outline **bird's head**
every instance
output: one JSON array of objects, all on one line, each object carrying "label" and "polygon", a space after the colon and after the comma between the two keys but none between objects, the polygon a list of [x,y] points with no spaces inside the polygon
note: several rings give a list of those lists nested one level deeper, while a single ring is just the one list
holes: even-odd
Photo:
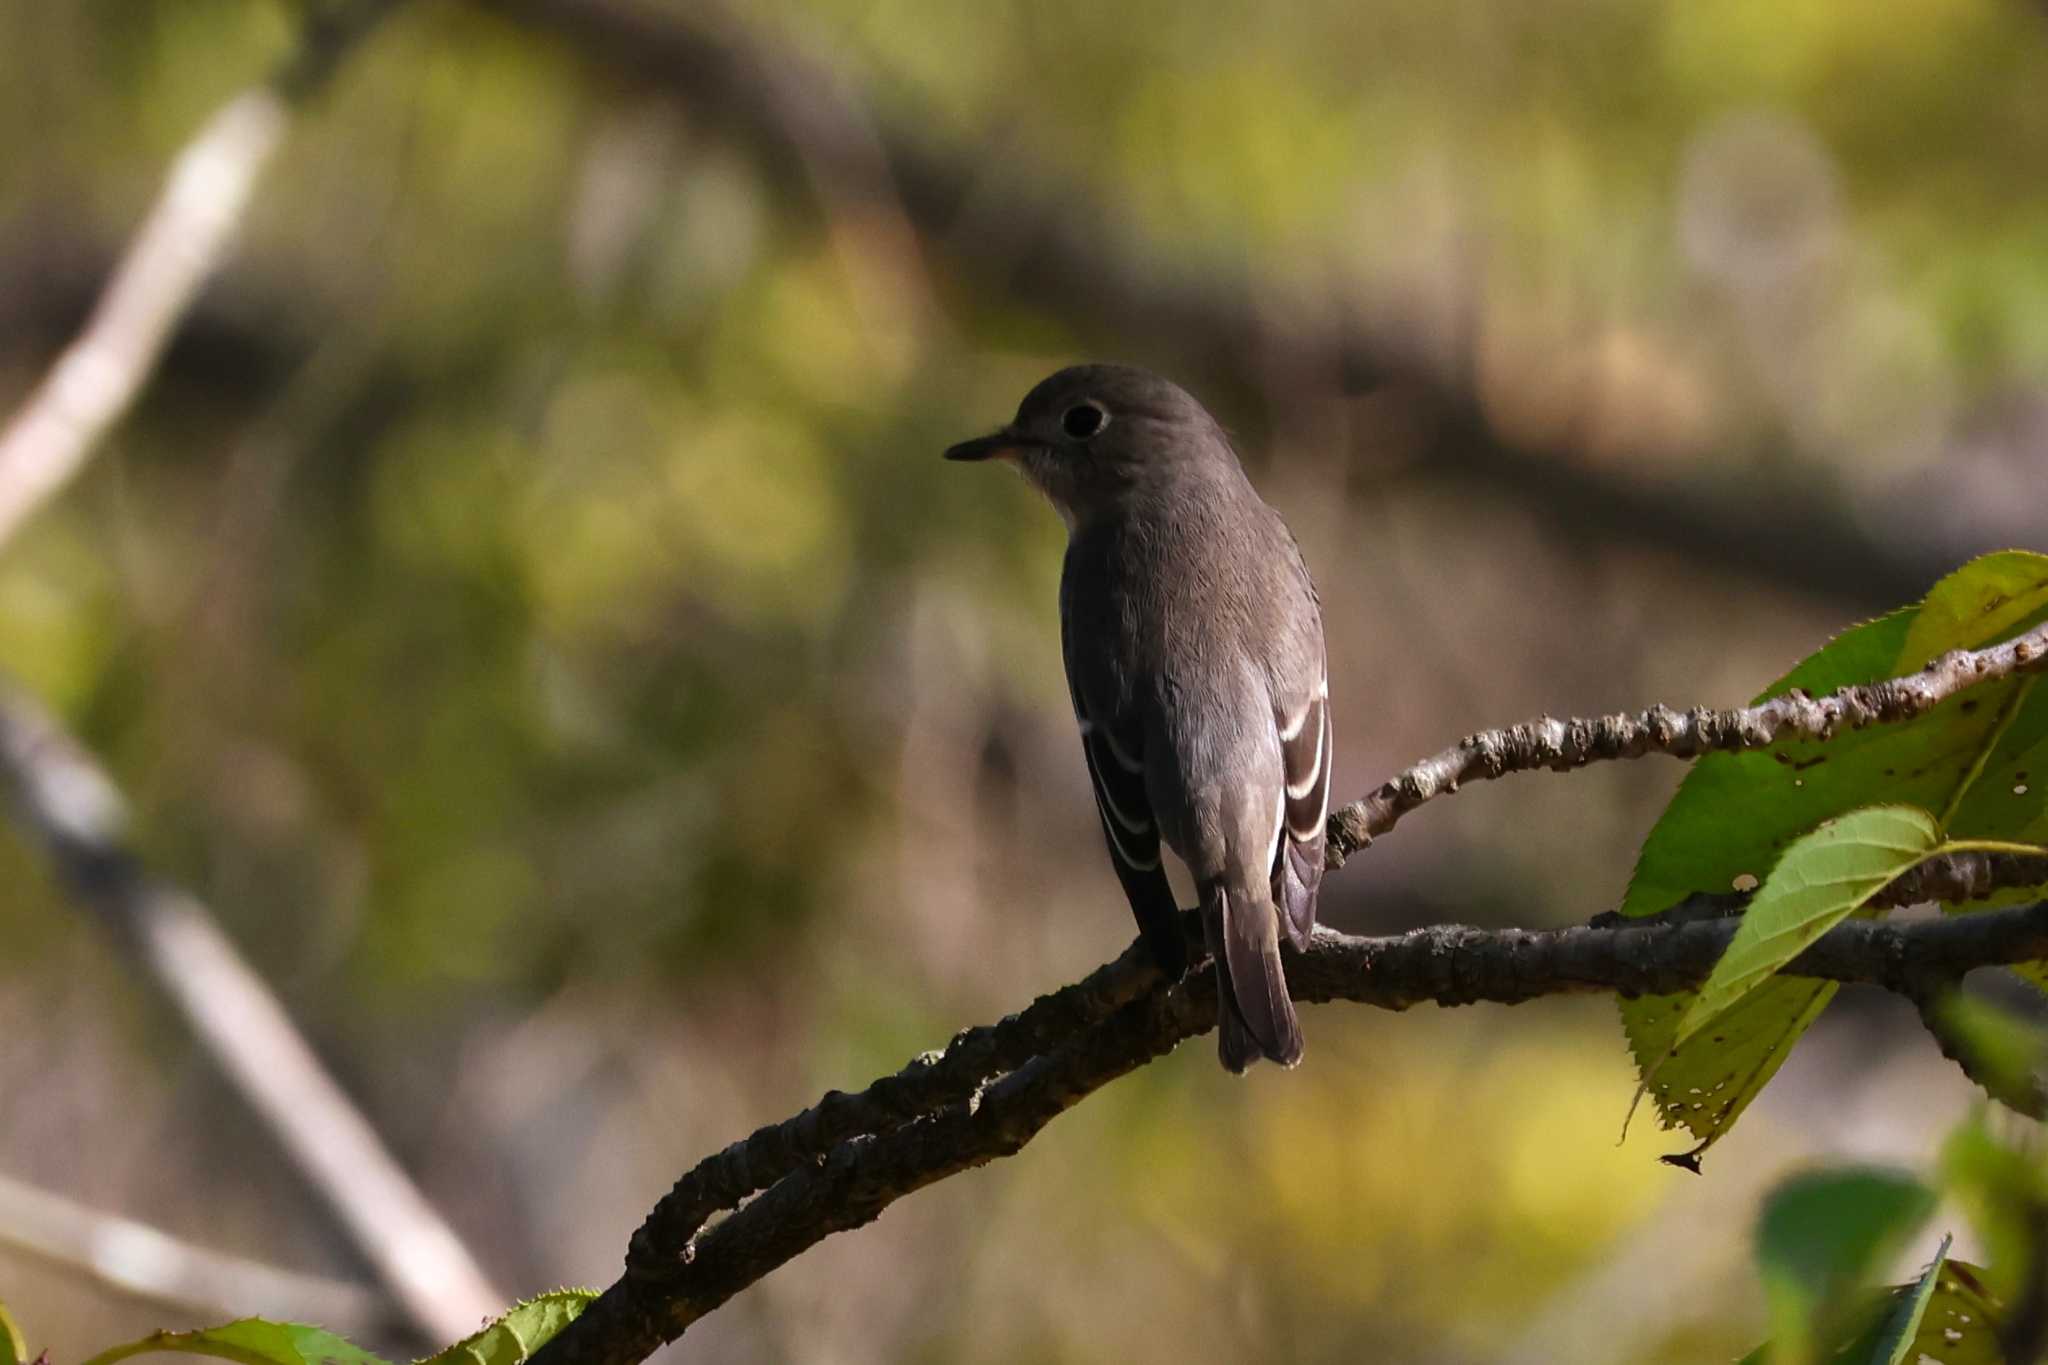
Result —
[{"label": "bird's head", "polygon": [[1013,421],[992,434],[952,446],[945,453],[946,459],[968,461],[1000,459],[1011,463],[1047,497],[1071,529],[1085,523],[1135,488],[1210,467],[1235,468],[1235,458],[1220,427],[1191,395],[1168,380],[1136,367],[1094,364],[1063,369],[1038,384],[1024,398]]}]

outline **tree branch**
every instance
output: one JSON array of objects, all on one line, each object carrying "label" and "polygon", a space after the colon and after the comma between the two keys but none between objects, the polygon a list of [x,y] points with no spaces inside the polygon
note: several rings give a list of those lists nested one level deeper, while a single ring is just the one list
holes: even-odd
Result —
[{"label": "tree branch", "polygon": [[[740,1148],[770,1186],[725,1218],[701,1231],[703,1199],[693,1171],[655,1210],[633,1241],[626,1272],[579,1321],[539,1352],[536,1365],[619,1365],[642,1358],[746,1286],[831,1233],[863,1225],[896,1199],[955,1172],[1012,1154],[1055,1117],[1103,1085],[1214,1026],[1216,1002],[1211,974],[1197,973],[1163,990],[1136,945],[1081,984],[1098,1005],[1119,997],[1130,978],[1144,976],[1154,985],[1101,1019],[1082,1025],[1006,1075],[896,1127],[808,1143],[791,1139],[799,1130],[822,1139],[830,1124],[805,1129],[810,1113],[760,1132],[706,1163],[733,1163]],[[1737,927],[1727,919],[1538,932],[1437,927],[1388,938],[1356,938],[1320,928],[1307,954],[1286,954],[1290,990],[1302,1002],[1343,1000],[1400,1011],[1416,1004],[1513,1003],[1570,993],[1658,994],[1693,988],[1705,980]],[[1957,976],[1977,967],[2048,958],[2048,901],[2032,906],[1899,924],[1853,920],[1837,926],[1784,969],[1791,975],[1903,989],[1909,971]],[[947,1066],[944,1054],[912,1064],[928,1073]],[[971,1030],[954,1045],[977,1048],[987,1030]]]},{"label": "tree branch", "polygon": [[[634,1235],[629,1258],[659,1255],[658,1247],[684,1245],[715,1213],[732,1208],[852,1137],[879,1133],[973,1096],[992,1078],[1017,1069],[1081,1031],[1097,1025],[1159,985],[1159,974],[1139,942],[1077,983],[1040,997],[1025,1009],[994,1024],[964,1030],[943,1050],[920,1054],[901,1070],[856,1093],[830,1091],[808,1110],[761,1129],[699,1163],[676,1184]],[[1956,902],[1987,897],[1999,890],[2048,884],[2048,859],[1971,852],[1944,855],[1917,866],[1872,898],[1873,908],[1896,908],[1928,901]],[[1733,920],[1748,905],[1749,892],[1696,895],[1664,915],[1631,919],[1610,911],[1594,917],[1590,929],[1610,929]],[[1207,952],[1199,922],[1190,914],[1182,922],[1192,961]],[[1462,929],[1429,930],[1442,952],[1456,951],[1446,935],[1473,933]],[[1388,999],[1369,1002],[1399,1010],[1414,1002]]]},{"label": "tree branch", "polygon": [[1633,715],[1565,720],[1543,717],[1520,725],[1478,733],[1394,776],[1365,798],[1337,810],[1329,820],[1328,857],[1332,867],[1389,830],[1406,814],[1435,798],[1454,794],[1464,783],[1535,770],[1568,771],[1602,760],[1637,758],[1654,752],[1689,760],[1706,753],[1753,750],[1791,739],[1825,740],[1841,730],[1914,719],[1971,686],[2048,667],[2048,624],[1981,651],[1952,651],[1913,675],[1848,687],[1819,700],[1797,690],[1750,707],[1716,711],[1697,708],[1682,714],[1660,704]]},{"label": "tree branch", "polygon": [[[754,1280],[833,1232],[865,1224],[896,1198],[962,1169],[1015,1152],[1055,1116],[1100,1086],[1214,1025],[1216,1002],[1210,973],[1196,973],[1169,987],[1136,942],[1113,962],[994,1025],[969,1030],[856,1095],[831,1092],[814,1107],[733,1144],[683,1176],[632,1237],[624,1276],[538,1358],[545,1365],[637,1361]],[[1346,1000],[1400,1011],[1414,1004],[1514,1003],[1564,993],[1669,994],[1699,986],[1728,945],[1746,897],[1696,896],[1662,916],[1628,919],[1610,913],[1581,928],[1540,932],[1440,926],[1390,938],[1358,938],[1319,928],[1307,954],[1286,954],[1290,991],[1300,1001]],[[1470,781],[1540,768],[1562,771],[1654,752],[1689,758],[1912,719],[1972,687],[2048,666],[2048,624],[1994,647],[1948,653],[1916,674],[1847,687],[1820,699],[1797,690],[1747,708],[1679,713],[1661,705],[1632,716],[1540,721],[1482,733],[1408,769],[1329,818],[1332,867],[1419,806]],[[1783,969],[1791,975],[1879,985],[1919,1000],[1975,968],[2048,958],[2048,901],[2030,907],[1901,924],[1851,920],[1831,930]],[[1980,898],[1996,890],[2048,883],[2048,860],[2025,855],[1962,853],[1930,860],[1886,890],[1881,905]],[[1198,916],[1182,916],[1193,960],[1205,952]]]},{"label": "tree branch", "polygon": [[272,1134],[408,1315],[433,1340],[455,1340],[503,1308],[508,1299],[490,1284],[454,1232],[440,1218],[298,1032],[280,1002],[242,958],[206,907],[188,894],[152,880],[125,842],[126,808],[118,790],[90,756],[25,694],[0,687],[0,783],[10,791],[22,827],[34,837],[75,899],[91,910],[183,1018],[207,1054]]},{"label": "tree branch", "polygon": [[[1072,1037],[1102,1022],[1161,983],[1161,975],[1139,943],[1080,981],[1035,1000],[1029,1007],[996,1023],[964,1030],[943,1050],[921,1054],[902,1069],[854,1094],[831,1090],[815,1106],[783,1122],[764,1127],[704,1161],[683,1177],[634,1234],[630,1256],[661,1257],[661,1247],[685,1244],[715,1212],[730,1208],[849,1138],[886,1131],[976,1095],[990,1078],[1020,1069]],[[1199,928],[1190,931],[1192,944],[1201,943]]]},{"label": "tree branch", "polygon": [[398,1],[355,0],[308,6],[309,17],[295,51],[266,82],[241,93],[220,109],[177,156],[155,205],[134,237],[87,323],[0,433],[0,546],[82,468],[107,430],[126,412],[153,371],[173,330],[232,243],[258,178],[289,132],[293,110],[324,87],[349,52]]},{"label": "tree branch", "polygon": [[2048,1119],[2048,1091],[2040,1075],[2012,1068],[2006,1059],[1985,1056],[1979,1038],[1960,1022],[1954,1008],[1960,999],[1955,977],[1936,974],[1925,979],[1911,978],[1904,992],[1916,1009],[1923,1026],[1936,1043],[1944,1057],[1956,1064],[1965,1076],[1995,1100],[2018,1113],[2039,1121]]}]

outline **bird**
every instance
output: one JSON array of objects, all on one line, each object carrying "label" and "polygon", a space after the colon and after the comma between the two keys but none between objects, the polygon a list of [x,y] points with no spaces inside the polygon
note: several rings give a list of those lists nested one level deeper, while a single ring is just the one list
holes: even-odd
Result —
[{"label": "bird", "polygon": [[1174,981],[1189,966],[1178,906],[1161,863],[1162,842],[1187,866],[1197,889],[1201,924],[1219,986],[1219,1060],[1238,1074],[1262,1057],[1292,1068],[1303,1054],[1303,1037],[1283,972],[1280,937],[1304,951],[1311,940],[1323,867],[1333,741],[1320,601],[1296,541],[1281,517],[1254,490],[1224,429],[1189,392],[1157,374],[1126,365],[1085,364],[1059,370],[1029,390],[1008,426],[945,450],[947,460],[1009,462],[1053,505],[1069,531],[1058,597],[1065,671],[1107,848],[1152,959]]}]

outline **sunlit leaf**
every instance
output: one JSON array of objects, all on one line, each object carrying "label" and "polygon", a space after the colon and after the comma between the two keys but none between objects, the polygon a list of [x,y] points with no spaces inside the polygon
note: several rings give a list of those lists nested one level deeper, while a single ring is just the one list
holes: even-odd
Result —
[{"label": "sunlit leaf", "polygon": [[492,1325],[420,1363],[420,1365],[519,1365],[581,1314],[597,1296],[593,1291],[563,1289],[526,1300]]},{"label": "sunlit leaf", "polygon": [[1837,992],[1835,982],[1775,977],[1752,991],[1714,1021],[1711,1028],[1674,1052],[1677,1024],[1692,998],[1690,994],[1653,996],[1621,1001],[1621,1011],[1640,1074],[1648,1077],[1646,1088],[1665,1127],[1682,1124],[1706,1147],[1728,1129],[1781,1066],[1797,1037]]},{"label": "sunlit leaf", "polygon": [[1676,1039],[1682,1045],[1901,873],[1918,863],[1941,844],[1941,832],[1932,815],[1913,807],[1877,805],[1826,822],[1794,843],[1773,867],[1742,918],[1730,944],[1676,1026]]},{"label": "sunlit leaf", "polygon": [[[1867,773],[1854,759],[1855,743],[1882,731],[1841,736],[1824,752],[1806,753],[1786,744],[1771,750],[1705,756],[1695,763],[1646,839],[1621,909],[1625,915],[1645,915],[1666,909],[1698,890],[1727,891],[1744,878],[1760,879],[1791,840],[1835,814],[1867,804],[1883,775],[1884,761]],[[1844,632],[1760,695],[1758,701],[1798,688],[1816,695],[1890,675],[1910,629],[1915,611],[1909,608]],[[1833,780],[1847,770],[1847,781]]]},{"label": "sunlit leaf", "polygon": [[0,1365],[20,1365],[29,1359],[28,1349],[20,1331],[4,1304],[0,1304]]},{"label": "sunlit leaf", "polygon": [[1952,649],[1977,647],[1964,641],[1991,641],[2032,625],[2048,608],[2048,556],[2026,551],[2007,551],[1980,556],[1938,584],[1917,610],[1897,662],[1901,670],[1920,668]]},{"label": "sunlit leaf", "polygon": [[102,1365],[149,1352],[172,1352],[211,1356],[252,1365],[389,1365],[385,1361],[318,1327],[250,1318],[207,1329],[185,1332],[159,1331],[132,1342],[116,1346],[93,1357],[84,1365]]},{"label": "sunlit leaf", "polygon": [[1921,1333],[1928,1308],[1938,1286],[1953,1236],[1945,1235],[1935,1256],[1917,1284],[1907,1287],[1882,1322],[1868,1350],[1851,1352],[1845,1359],[1849,1362],[1866,1362],[1870,1365],[1905,1365],[1917,1359],[1914,1348]]},{"label": "sunlit leaf", "polygon": [[2006,1365],[1999,1335],[2003,1315],[2000,1304],[1986,1292],[1980,1268],[1946,1258],[1945,1249],[1916,1284],[1897,1287],[1880,1299],[1874,1322],[1857,1340],[1821,1358],[1837,1365]]},{"label": "sunlit leaf", "polygon": [[1951,1259],[1943,1265],[1936,1287],[1906,1352],[1897,1358],[1918,1365],[2005,1365],[1999,1334],[2004,1321],[2004,1302],[1988,1289],[1983,1268]]},{"label": "sunlit leaf", "polygon": [[[1660,912],[1697,890],[1727,890],[1743,874],[1760,877],[1789,842],[1827,819],[1881,800],[1960,816],[1974,783],[2003,769],[2012,741],[2048,731],[2048,706],[2033,700],[2008,717],[2008,704],[2031,680],[2021,677],[1975,687],[1910,723],[1841,734],[1826,742],[1796,741],[1746,753],[1708,755],[1695,764],[1645,845],[1623,905],[1624,914]],[[1761,694],[1759,701],[1797,689],[1817,695],[1919,669],[1949,650],[1979,648],[2014,634],[2048,613],[2048,555],[2008,552],[1981,557],[1940,581],[1919,606],[1894,613],[1841,634]],[[2031,784],[2027,797],[2004,816],[1985,809],[1987,823],[1950,819],[1952,837],[2027,839],[2031,822],[2043,821],[2043,805]]]},{"label": "sunlit leaf", "polygon": [[[1978,686],[1909,723],[1837,735],[1829,742],[1795,741],[1748,753],[1708,755],[1695,764],[1645,843],[1622,907],[1630,916],[1656,913],[1699,891],[1723,891],[1760,882],[1787,848],[1822,822],[1877,802],[1911,806],[1946,817],[1949,837],[2039,842],[2048,837],[2039,771],[2048,755],[2048,692],[2026,676]],[[1660,1068],[1647,1088],[1665,1125],[1684,1124],[1706,1146],[1727,1131],[1833,992],[1823,984],[1770,981],[1757,989],[1729,1016],[1670,1055],[1684,1007],[1669,999],[1622,1002],[1623,1023],[1643,1075]],[[1983,557],[1943,579],[1921,604],[1846,631],[1773,685],[1759,700],[1798,688],[1816,695],[1918,669],[1948,650],[1983,647],[2036,622],[2048,608],[2048,556],[2012,551]],[[1716,1034],[1742,1045],[1740,1054],[1720,1055]],[[1715,1083],[1724,1084],[1721,1099],[1706,1102]]]}]

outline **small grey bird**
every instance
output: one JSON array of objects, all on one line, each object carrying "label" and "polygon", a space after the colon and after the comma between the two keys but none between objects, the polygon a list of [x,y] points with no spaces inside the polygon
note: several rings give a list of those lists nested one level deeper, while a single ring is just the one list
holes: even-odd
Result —
[{"label": "small grey bird", "polygon": [[1149,948],[1171,977],[1187,968],[1176,905],[1160,861],[1161,838],[1191,870],[1221,991],[1219,1053],[1225,1068],[1240,1073],[1261,1055],[1291,1067],[1304,1045],[1281,965],[1279,933],[1307,947],[1321,878],[1332,749],[1324,641],[1318,598],[1290,531],[1250,485],[1223,429],[1191,395],[1162,377],[1131,367],[1086,364],[1056,372],[1026,395],[1013,423],[989,436],[950,447],[946,459],[1010,461],[1053,503],[1070,530],[1059,597],[1066,673],[1110,855]]}]

